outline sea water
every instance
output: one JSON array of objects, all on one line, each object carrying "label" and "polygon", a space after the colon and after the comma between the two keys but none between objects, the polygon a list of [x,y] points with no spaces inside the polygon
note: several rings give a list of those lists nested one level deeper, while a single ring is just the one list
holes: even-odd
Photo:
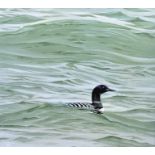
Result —
[{"label": "sea water", "polygon": [[[0,9],[0,146],[102,146],[155,146],[155,9]],[[88,110],[82,110],[76,109],[66,106],[67,103],[74,102],[91,102],[91,92],[94,87],[100,84],[105,84],[109,87],[116,90],[115,92],[109,92],[101,96],[105,112],[100,115]]]}]

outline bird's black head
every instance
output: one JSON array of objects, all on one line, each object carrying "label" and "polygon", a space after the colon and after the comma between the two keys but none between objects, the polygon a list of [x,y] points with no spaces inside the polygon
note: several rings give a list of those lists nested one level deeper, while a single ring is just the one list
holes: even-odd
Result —
[{"label": "bird's black head", "polygon": [[114,91],[114,90],[109,88],[105,85],[99,85],[95,87],[94,90],[95,92],[100,94],[110,91]]},{"label": "bird's black head", "polygon": [[109,91],[114,91],[114,90],[109,88],[105,85],[99,85],[95,87],[92,92],[92,104],[94,107],[94,109],[99,109],[103,108],[100,97],[101,94]]}]

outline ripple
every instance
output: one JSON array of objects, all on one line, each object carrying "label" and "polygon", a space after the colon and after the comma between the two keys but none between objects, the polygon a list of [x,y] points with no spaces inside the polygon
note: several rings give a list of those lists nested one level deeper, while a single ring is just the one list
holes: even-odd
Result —
[{"label": "ripple", "polygon": [[137,142],[136,140],[123,138],[116,136],[105,136],[107,137],[97,139],[97,141],[101,142],[105,142],[105,143],[110,145],[111,147],[111,145],[115,146],[118,142],[119,140],[119,145],[118,146],[122,147],[127,145],[134,146],[149,146],[151,145],[147,143]]},{"label": "ripple", "polygon": [[[152,146],[155,144],[154,137],[155,130],[154,99],[154,86],[155,56],[154,52],[155,32],[154,21],[155,9],[0,9],[0,100],[0,121],[1,145],[10,146],[96,146]],[[66,104],[72,102],[91,102],[91,93],[93,88],[99,84],[105,84],[117,91],[113,93],[107,93],[101,96],[102,101],[105,111],[103,115],[98,115],[88,110],[83,111],[67,107]]]}]

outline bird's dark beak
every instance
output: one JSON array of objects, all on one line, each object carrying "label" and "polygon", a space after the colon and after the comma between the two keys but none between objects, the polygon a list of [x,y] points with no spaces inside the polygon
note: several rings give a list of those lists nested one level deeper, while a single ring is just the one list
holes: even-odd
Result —
[{"label": "bird's dark beak", "polygon": [[108,88],[107,91],[114,91],[116,90],[112,89]]}]

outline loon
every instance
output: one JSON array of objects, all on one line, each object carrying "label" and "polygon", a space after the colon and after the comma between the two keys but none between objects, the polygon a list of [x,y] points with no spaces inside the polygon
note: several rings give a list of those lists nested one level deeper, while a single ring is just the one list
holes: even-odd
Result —
[{"label": "loon", "polygon": [[92,103],[70,103],[67,105],[74,107],[76,107],[82,109],[90,109],[97,113],[102,113],[104,111],[103,106],[101,102],[100,95],[106,92],[111,91],[116,91],[114,90],[109,88],[105,85],[99,85],[95,87],[92,92]]}]

